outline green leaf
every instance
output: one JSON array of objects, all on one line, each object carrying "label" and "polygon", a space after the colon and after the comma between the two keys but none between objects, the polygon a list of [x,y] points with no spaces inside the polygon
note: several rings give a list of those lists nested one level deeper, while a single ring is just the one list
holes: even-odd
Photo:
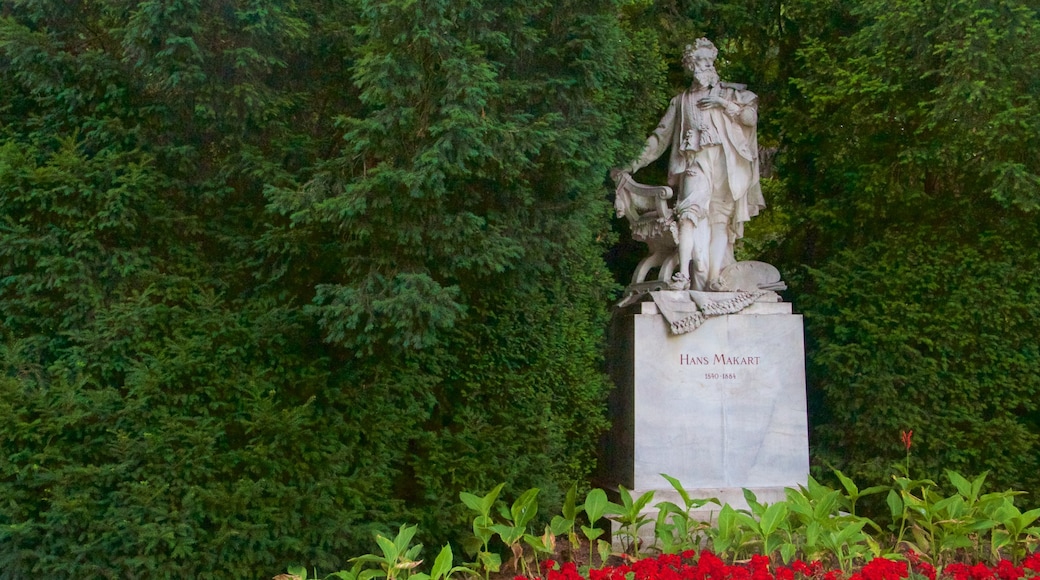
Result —
[{"label": "green leaf", "polygon": [[961,495],[966,498],[973,499],[976,497],[976,493],[974,493],[972,484],[965,478],[959,474],[951,470],[946,470],[947,477]]},{"label": "green leaf", "polygon": [[435,559],[431,569],[430,576],[430,580],[441,580],[446,577],[451,570],[453,563],[453,556],[450,544],[446,544]]},{"label": "green leaf", "polygon": [[481,499],[480,504],[481,514],[485,515],[489,514],[491,509],[505,485],[505,483],[501,483],[493,489]]},{"label": "green leaf", "polygon": [[788,507],[786,503],[778,502],[767,507],[764,512],[759,523],[763,536],[767,536],[776,531],[781,524],[785,522],[788,512]]},{"label": "green leaf", "polygon": [[631,512],[634,502],[631,492],[621,484],[618,487],[619,494],[621,501],[621,505],[614,504],[613,513],[622,513]]},{"label": "green leaf", "polygon": [[891,517],[896,521],[902,520],[904,506],[903,502],[895,490],[890,490],[886,498],[886,501],[889,508]]},{"label": "green leaf", "polygon": [[459,495],[461,501],[471,510],[479,514],[484,514],[481,498],[471,493],[465,492],[461,492]]},{"label": "green leaf", "polygon": [[601,489],[596,488],[589,491],[583,504],[583,508],[588,518],[590,525],[595,523],[603,516],[608,504],[608,500],[605,492]]},{"label": "green leaf", "polygon": [[501,524],[496,524],[489,527],[498,534],[506,545],[510,545],[518,541],[523,534],[523,529],[515,526],[509,526]]},{"label": "green leaf", "polygon": [[549,525],[551,532],[555,535],[559,536],[571,530],[575,524],[574,519],[567,519],[561,515],[557,515],[552,518]]},{"label": "green leaf", "polygon": [[677,479],[666,474],[662,473],[661,476],[664,477],[680,496],[688,510],[691,507],[693,503],[687,491],[682,486],[681,482]]},{"label": "green leaf", "polygon": [[387,576],[386,572],[380,570],[372,569],[368,569],[360,572],[357,576],[358,580],[371,580],[375,578],[381,578]]},{"label": "green leaf", "polygon": [[641,512],[652,501],[655,494],[654,490],[650,490],[640,495],[635,501],[632,506],[632,511],[637,512]]},{"label": "green leaf", "polygon": [[583,533],[590,541],[596,539],[603,533],[602,529],[582,525],[581,529]]},{"label": "green leaf", "polygon": [[501,567],[501,557],[498,553],[485,552],[481,552],[478,556],[483,567],[487,570],[493,573],[499,571]]},{"label": "green leaf", "polygon": [[533,519],[537,512],[537,496],[539,492],[539,488],[532,488],[523,493],[513,504],[511,510],[512,520],[517,527],[522,529],[526,529],[527,524]]},{"label": "green leaf", "polygon": [[602,540],[597,540],[597,552],[601,559],[600,562],[607,562],[608,558],[612,555],[612,548],[609,542]]},{"label": "green leaf", "polygon": [[[402,525],[399,530],[398,534],[395,538],[393,542],[396,549],[396,554],[406,553],[411,557],[408,547],[414,537],[418,527],[417,525],[408,526],[406,525]],[[421,544],[412,549],[417,553],[421,550]]]},{"label": "green leaf", "polygon": [[858,520],[842,528],[836,535],[836,545],[842,545],[850,542],[852,538],[861,533],[863,528],[868,523],[864,520]]},{"label": "green leaf", "polygon": [[840,493],[838,490],[830,490],[819,498],[817,503],[813,511],[813,517],[819,521],[834,514],[837,509],[838,500]]},{"label": "green leaf", "polygon": [[757,516],[761,514],[763,509],[763,505],[757,501],[757,497],[752,490],[745,488],[743,490],[743,495],[752,513]]},{"label": "green leaf", "polygon": [[385,559],[388,563],[396,561],[400,553],[399,549],[396,543],[378,534],[375,539],[383,553]]},{"label": "green leaf", "polygon": [[834,472],[850,497],[850,498],[854,499],[859,497],[859,490],[855,483],[838,469],[833,469]]},{"label": "green leaf", "polygon": [[573,484],[567,491],[562,508],[562,515],[564,519],[573,522],[576,518],[577,513],[576,504],[576,497],[577,489],[576,484]]}]

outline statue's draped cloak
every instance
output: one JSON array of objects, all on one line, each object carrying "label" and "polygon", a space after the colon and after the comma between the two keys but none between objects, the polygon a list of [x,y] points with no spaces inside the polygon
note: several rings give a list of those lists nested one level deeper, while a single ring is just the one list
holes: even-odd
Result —
[{"label": "statue's draped cloak", "polygon": [[[757,134],[754,124],[744,125],[738,121],[739,113],[732,117],[722,108],[699,109],[695,103],[706,94],[689,90],[671,99],[669,107],[656,129],[647,141],[647,145],[632,171],[645,166],[662,155],[665,149],[670,147],[668,184],[678,189],[681,177],[700,149],[717,143],[723,150],[729,188],[734,200],[734,210],[729,220],[729,226],[735,239],[743,236],[744,224],[766,207],[759,179]],[[742,85],[722,82],[711,91],[741,108],[757,108],[757,96]],[[691,130],[697,131],[694,142],[686,138]]]}]

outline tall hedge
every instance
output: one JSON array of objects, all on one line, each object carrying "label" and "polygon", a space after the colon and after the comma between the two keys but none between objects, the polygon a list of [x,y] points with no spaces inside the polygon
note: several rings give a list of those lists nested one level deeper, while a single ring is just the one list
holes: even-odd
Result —
[{"label": "tall hedge", "polygon": [[894,465],[905,457],[899,432],[913,430],[912,475],[943,481],[943,468],[974,475],[988,470],[993,489],[1012,487],[1031,492],[1026,501],[1037,506],[1038,409],[1035,400],[1040,388],[1040,353],[1037,349],[1040,296],[1036,291],[1040,165],[1035,145],[1040,137],[1040,67],[1029,55],[1040,49],[1040,13],[1027,2],[950,2],[941,4],[909,1],[801,3],[786,13],[786,28],[800,37],[784,115],[786,134],[779,161],[800,221],[785,243],[786,259],[802,266],[793,286],[797,304],[806,316],[815,463],[823,472],[832,464],[868,483],[888,482]]},{"label": "tall hedge", "polygon": [[529,2],[501,8],[468,1],[229,2],[157,1],[47,2],[0,2],[0,495],[0,577],[266,577],[295,561],[330,571],[371,545],[371,533],[407,522],[421,522],[427,541],[446,541],[464,530],[457,494],[507,481],[507,493],[537,485],[548,504],[592,469],[592,447],[605,422],[602,403],[608,385],[600,370],[605,309],[614,287],[600,257],[610,239],[607,169],[621,154],[634,70],[613,2]]}]

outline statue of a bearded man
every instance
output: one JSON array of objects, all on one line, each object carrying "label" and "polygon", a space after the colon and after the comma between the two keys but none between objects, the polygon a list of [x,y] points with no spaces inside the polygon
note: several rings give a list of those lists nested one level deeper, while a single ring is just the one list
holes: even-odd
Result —
[{"label": "statue of a bearded man", "polygon": [[694,45],[687,45],[683,57],[683,65],[694,77],[690,88],[674,98],[639,158],[620,171],[631,174],[651,163],[670,148],[668,184],[677,192],[673,215],[677,226],[678,268],[669,284],[672,290],[719,291],[719,275],[726,266],[734,263],[734,242],[743,236],[744,224],[765,207],[760,185],[756,128],[757,116],[757,96],[741,84],[721,82],[714,66],[718,51],[711,41],[701,37]]}]

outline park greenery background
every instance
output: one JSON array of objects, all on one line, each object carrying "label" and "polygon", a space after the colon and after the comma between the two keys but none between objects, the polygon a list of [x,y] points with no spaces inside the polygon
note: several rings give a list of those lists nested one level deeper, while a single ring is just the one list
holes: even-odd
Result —
[{"label": "park greenery background", "polygon": [[899,431],[915,430],[911,471],[938,480],[944,469],[987,476],[989,488],[1027,490],[1026,505],[1040,506],[1040,60],[1040,11],[1025,0],[608,0],[496,2],[469,0],[0,0],[0,577],[264,577],[294,561],[332,570],[371,547],[372,533],[415,522],[430,544],[452,540],[469,525],[458,493],[506,484],[507,494],[538,486],[545,504],[560,505],[570,484],[586,482],[595,465],[595,442],[605,427],[604,331],[636,250],[612,213],[609,168],[633,158],[671,97],[688,83],[678,64],[682,46],[700,35],[717,41],[723,78],[747,84],[760,95],[760,140],[765,156],[768,213],[751,224],[742,255],[775,263],[791,286],[786,296],[805,317],[813,464],[837,467],[864,485],[885,482],[904,453]]}]

